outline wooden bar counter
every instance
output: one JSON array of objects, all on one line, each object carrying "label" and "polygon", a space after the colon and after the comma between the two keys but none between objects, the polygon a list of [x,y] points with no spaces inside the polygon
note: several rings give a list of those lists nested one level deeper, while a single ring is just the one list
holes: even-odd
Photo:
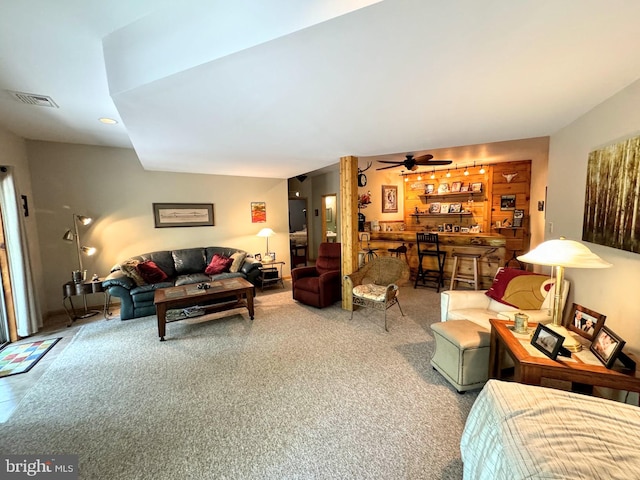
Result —
[{"label": "wooden bar counter", "polygon": [[[454,252],[480,254],[479,269],[481,284],[481,289],[488,289],[491,285],[497,269],[505,264],[506,239],[504,235],[489,233],[448,233],[438,232],[441,250],[447,252],[445,263],[445,289],[448,289],[453,265],[453,259],[452,255]],[[378,249],[374,252],[379,256],[387,256],[392,254],[387,249],[394,249],[404,244],[408,247],[407,258],[411,271],[411,278],[415,279],[418,267],[418,258],[416,244],[416,230],[408,231],[374,232],[368,232],[370,236],[369,246],[373,249]],[[472,262],[464,261],[459,266],[459,272],[472,276]],[[422,265],[426,268],[435,268],[435,260],[431,258],[425,258]],[[361,252],[367,250],[367,240],[360,242]],[[426,262],[434,262],[432,265]]]}]

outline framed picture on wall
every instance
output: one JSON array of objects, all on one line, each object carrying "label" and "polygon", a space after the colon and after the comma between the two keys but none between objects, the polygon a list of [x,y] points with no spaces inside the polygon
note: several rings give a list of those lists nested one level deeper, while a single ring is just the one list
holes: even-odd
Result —
[{"label": "framed picture on wall", "polygon": [[382,185],[382,213],[398,213],[398,200],[397,189],[398,189],[396,185]]},{"label": "framed picture on wall", "polygon": [[511,210],[515,210],[516,202],[516,196],[514,195],[501,195],[500,210],[503,211]]},{"label": "framed picture on wall", "polygon": [[252,223],[262,223],[266,222],[266,202],[251,202],[251,217]]},{"label": "framed picture on wall", "polygon": [[214,226],[214,217],[213,204],[175,203],[153,203],[153,208],[155,228],[180,227],[207,226]]}]

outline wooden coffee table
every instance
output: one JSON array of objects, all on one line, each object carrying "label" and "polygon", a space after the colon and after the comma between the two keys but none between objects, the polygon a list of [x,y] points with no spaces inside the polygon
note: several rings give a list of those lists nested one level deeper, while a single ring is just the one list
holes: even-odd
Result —
[{"label": "wooden coffee table", "polygon": [[[582,352],[573,353],[570,358],[558,356],[556,360],[552,360],[534,348],[529,348],[529,336],[517,335],[508,327],[513,327],[514,322],[502,320],[490,319],[491,331],[489,374],[490,378],[503,379],[504,356],[507,355],[512,359],[514,367],[513,380],[519,383],[534,385],[541,385],[543,379],[570,382],[572,390],[583,393],[592,393],[593,386],[605,387],[617,390],[640,392],[640,374],[638,370],[630,371],[617,365],[610,369],[601,364],[589,350],[589,345],[586,339]],[[528,325],[535,328],[538,324]]]},{"label": "wooden coffee table", "polygon": [[[254,285],[242,278],[232,278],[208,282],[209,289],[199,289],[197,284],[191,284],[182,286],[166,288],[156,290],[154,297],[154,303],[156,307],[158,332],[161,342],[165,340],[166,326],[166,312],[170,309],[200,306],[208,313],[223,311],[246,307],[249,313],[250,319],[254,320]],[[227,299],[222,301],[219,299]]]}]

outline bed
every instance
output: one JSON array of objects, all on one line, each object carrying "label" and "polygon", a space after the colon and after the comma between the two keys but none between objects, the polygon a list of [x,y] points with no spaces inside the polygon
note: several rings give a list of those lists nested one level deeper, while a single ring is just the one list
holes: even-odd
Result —
[{"label": "bed", "polygon": [[554,389],[495,380],[490,380],[481,391],[468,416],[461,440],[461,453],[464,466],[464,479],[508,480],[527,479],[620,479],[638,478],[640,470],[640,408],[619,402]]}]

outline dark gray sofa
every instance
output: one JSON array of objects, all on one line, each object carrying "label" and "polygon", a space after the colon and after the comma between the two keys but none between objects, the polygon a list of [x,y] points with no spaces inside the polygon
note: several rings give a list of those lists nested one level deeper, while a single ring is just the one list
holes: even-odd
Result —
[{"label": "dark gray sofa", "polygon": [[224,247],[199,247],[194,248],[147,253],[127,259],[121,263],[133,260],[141,261],[151,260],[162,270],[167,274],[168,278],[162,282],[142,285],[138,285],[134,280],[121,271],[120,264],[115,265],[102,283],[105,290],[110,296],[120,297],[120,319],[124,320],[156,314],[156,309],[153,300],[156,289],[195,283],[207,282],[218,279],[239,277],[244,278],[256,286],[262,264],[251,257],[246,257],[238,272],[233,273],[227,272],[211,276],[204,273],[214,254],[223,255],[227,257],[244,250]]}]

